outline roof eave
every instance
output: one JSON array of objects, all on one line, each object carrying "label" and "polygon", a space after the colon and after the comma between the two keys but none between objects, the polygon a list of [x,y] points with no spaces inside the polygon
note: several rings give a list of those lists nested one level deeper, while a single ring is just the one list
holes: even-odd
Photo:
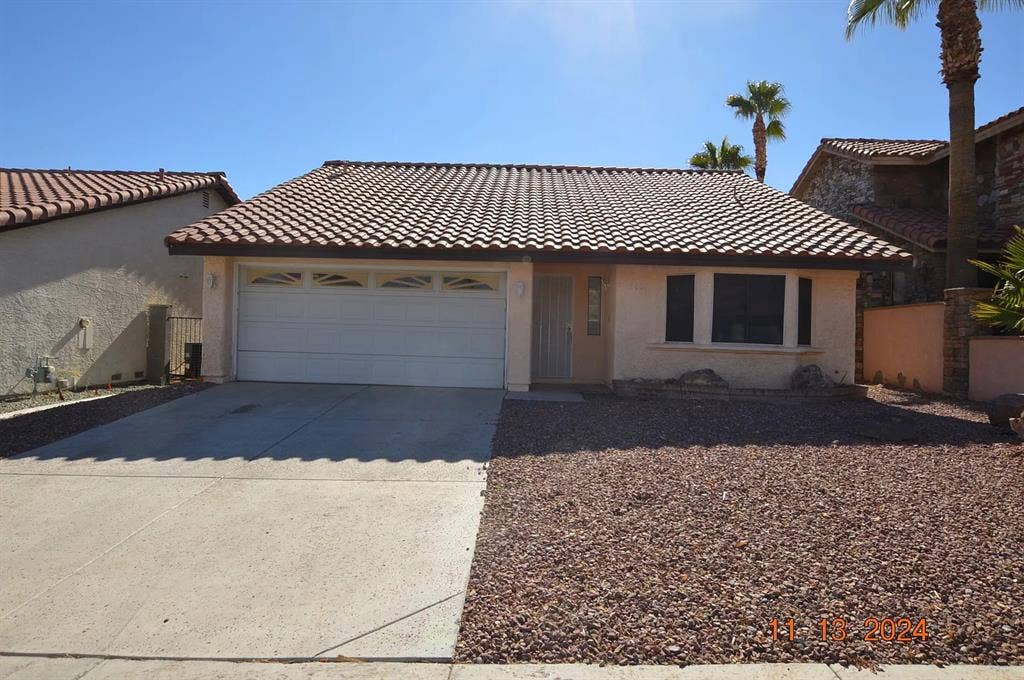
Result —
[{"label": "roof eave", "polygon": [[689,253],[645,253],[608,251],[501,249],[376,248],[364,248],[297,245],[196,243],[181,242],[169,237],[165,241],[170,255],[299,258],[358,259],[515,261],[550,262],[584,262],[594,264],[642,264],[779,268],[835,269],[846,270],[889,270],[895,268],[911,268],[914,259],[908,254],[904,257],[876,258],[709,254]]}]

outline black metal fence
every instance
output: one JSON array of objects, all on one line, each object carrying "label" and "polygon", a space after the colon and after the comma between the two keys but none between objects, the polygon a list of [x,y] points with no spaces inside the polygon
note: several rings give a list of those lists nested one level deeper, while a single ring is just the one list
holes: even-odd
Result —
[{"label": "black metal fence", "polygon": [[167,342],[169,377],[173,379],[198,379],[201,375],[201,344],[202,340],[201,329],[202,317],[172,317],[167,317]]}]

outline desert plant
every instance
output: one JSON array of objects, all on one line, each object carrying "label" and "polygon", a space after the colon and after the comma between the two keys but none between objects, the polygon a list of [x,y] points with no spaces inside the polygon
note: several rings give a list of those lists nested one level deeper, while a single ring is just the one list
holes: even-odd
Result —
[{"label": "desert plant", "polygon": [[777,82],[762,81],[747,81],[745,94],[732,94],[726,100],[726,105],[734,109],[735,115],[740,118],[754,120],[752,131],[755,153],[754,167],[757,180],[764,183],[767,163],[766,145],[768,140],[785,140],[785,131],[781,118],[789,112],[791,104],[783,95],[783,85]]},{"label": "desert plant", "polygon": [[977,212],[975,158],[975,116],[974,85],[980,76],[979,68],[982,50],[978,9],[1019,8],[1024,7],[1024,0],[851,0],[848,9],[846,35],[849,40],[863,23],[874,24],[880,19],[902,29],[925,14],[926,9],[937,5],[937,17],[941,40],[941,74],[948,91],[949,145],[948,227],[946,280],[949,287],[977,285],[977,272],[967,261],[977,256]]},{"label": "desert plant", "polygon": [[974,317],[996,327],[1019,333],[1024,334],[1024,228],[1017,226],[1015,230],[1015,234],[1006,244],[1002,258],[996,265],[976,260],[970,260],[973,265],[997,278],[991,301],[977,301],[971,311]]},{"label": "desert plant", "polygon": [[743,170],[749,167],[753,161],[750,156],[744,154],[742,145],[733,144],[729,142],[727,137],[723,137],[721,143],[717,146],[710,140],[705,141],[703,150],[692,155],[689,162],[692,167],[703,169]]}]

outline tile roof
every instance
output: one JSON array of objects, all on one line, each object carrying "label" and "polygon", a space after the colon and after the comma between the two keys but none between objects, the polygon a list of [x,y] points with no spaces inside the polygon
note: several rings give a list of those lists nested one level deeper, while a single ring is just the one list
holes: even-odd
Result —
[{"label": "tile roof", "polygon": [[[828,153],[844,156],[871,163],[928,164],[948,156],[948,142],[943,140],[876,139],[865,138],[822,138],[817,148],[808,160],[788,193],[797,196],[813,174],[813,170],[824,154]],[[1004,131],[1024,124],[1024,106],[997,118],[977,128],[975,132],[977,144]]]},{"label": "tile roof", "polygon": [[[930,250],[943,250],[946,246],[948,218],[945,212],[929,209],[889,208],[869,204],[854,206],[852,210],[858,217],[889,232]],[[1000,227],[982,227],[979,232],[979,249],[990,251],[1000,250],[1010,237],[1012,230],[1008,225]]]},{"label": "tile roof", "polygon": [[943,140],[908,140],[886,139],[848,138],[822,138],[821,145],[826,148],[841,153],[869,158],[888,157],[919,158],[927,158],[939,150],[946,147],[947,142]]},{"label": "tile roof", "polygon": [[156,172],[18,169],[0,168],[0,231],[22,227],[68,216],[206,189],[217,189],[229,204],[238,203],[239,199],[223,174],[218,172]]},{"label": "tile roof", "polygon": [[329,161],[321,167],[169,235],[165,240],[172,252],[237,252],[284,246],[294,254],[313,249],[407,249],[444,251],[600,253],[802,257],[847,260],[894,260],[911,257],[899,249],[741,173],[693,170],[519,165],[364,162]]}]

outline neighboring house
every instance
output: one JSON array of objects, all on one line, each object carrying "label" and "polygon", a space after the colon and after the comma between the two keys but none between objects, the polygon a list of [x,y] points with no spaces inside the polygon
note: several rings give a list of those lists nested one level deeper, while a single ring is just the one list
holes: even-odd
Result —
[{"label": "neighboring house", "polygon": [[[864,307],[941,300],[945,284],[945,255],[947,224],[948,142],[941,140],[908,140],[824,138],[791,189],[791,195],[815,207],[850,222],[913,253],[916,262],[912,270],[867,273],[861,283]],[[1011,225],[1024,224],[1024,107],[979,127],[976,133],[976,158],[978,189],[979,256],[987,260],[995,259],[1011,233]],[[983,277],[981,285],[994,283]]]},{"label": "neighboring house", "polygon": [[487,387],[524,390],[540,382],[612,382],[616,380],[675,377],[690,369],[711,368],[737,387],[787,388],[794,369],[813,362],[837,382],[853,380],[855,288],[858,271],[911,261],[908,253],[737,172],[518,165],[330,161],[306,174],[170,234],[166,240],[171,255],[204,256],[204,372],[209,379]]},{"label": "neighboring house", "polygon": [[[994,392],[1024,390],[1018,379],[981,381],[981,375],[1007,373],[979,368],[1001,362],[999,344],[1017,347],[1012,340],[983,339],[994,331],[970,318],[972,301],[989,296],[994,281],[985,273],[979,275],[979,289],[945,289],[948,174],[948,143],[942,140],[823,139],[791,189],[790,195],[890,241],[914,255],[913,269],[864,271],[858,284],[857,344],[857,377],[984,399]],[[976,132],[976,163],[978,194],[979,260],[995,261],[1012,232],[1012,225],[1024,224],[1024,107],[981,126]],[[911,309],[903,305],[923,303]]]},{"label": "neighboring house", "polygon": [[66,378],[72,386],[99,385],[137,380],[146,376],[147,310],[152,305],[169,305],[173,314],[200,316],[202,259],[168,257],[162,241],[167,232],[234,204],[239,200],[222,173],[202,173],[0,169],[0,396],[33,391],[33,382],[24,375],[42,357],[52,357],[55,378]]}]

